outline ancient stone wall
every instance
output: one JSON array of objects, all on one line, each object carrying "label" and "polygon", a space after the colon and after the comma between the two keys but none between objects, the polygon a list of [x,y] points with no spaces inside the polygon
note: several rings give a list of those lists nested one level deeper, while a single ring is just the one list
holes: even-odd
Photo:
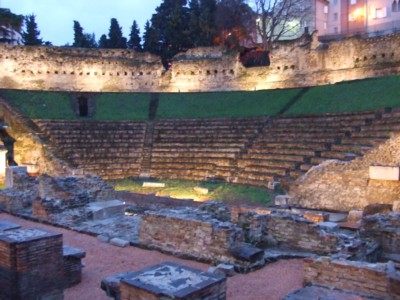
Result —
[{"label": "ancient stone wall", "polygon": [[244,229],[245,236],[248,241],[255,244],[264,244],[268,246],[305,251],[322,254],[330,254],[338,251],[339,241],[337,235],[326,232],[320,228],[311,221],[294,214],[278,212],[273,212],[270,214],[264,215],[260,215],[253,213],[244,213],[239,216],[238,225]]},{"label": "ancient stone wall", "polygon": [[317,40],[316,36],[279,44],[271,51],[271,65],[266,67],[244,68],[239,61],[237,53],[228,52],[221,48],[205,48],[191,49],[184,53],[179,54],[173,59],[172,68],[164,73],[160,58],[152,55],[124,50],[105,50],[46,47],[31,47],[0,45],[0,62],[2,66],[0,73],[0,87],[12,89],[112,92],[131,91],[174,92],[222,90],[246,90],[280,88],[317,85],[396,73],[400,72],[400,35],[389,35],[384,37],[364,39],[353,38],[321,44]]},{"label": "ancient stone wall", "polygon": [[142,218],[140,230],[140,243],[144,246],[183,256],[190,257],[207,261],[221,261],[230,262],[234,261],[229,251],[230,248],[243,241],[242,231],[230,222],[223,222],[210,218],[209,214],[193,215],[194,210],[188,209],[186,216],[183,210],[174,214],[174,211],[163,211],[146,213]]},{"label": "ancient stone wall", "polygon": [[384,143],[372,149],[362,157],[358,158],[351,162],[346,162],[334,160],[330,160],[314,167],[290,186],[290,193],[292,196],[291,205],[317,209],[324,209],[340,211],[348,211],[352,209],[362,209],[369,204],[376,203],[387,204],[391,204],[399,198],[400,190],[400,180],[379,180],[370,178],[369,169],[370,166],[398,166],[400,163],[400,136],[395,135]]},{"label": "ancient stone wall", "polygon": [[326,257],[322,257],[317,259],[305,259],[305,284],[313,284],[343,290],[355,292],[364,295],[374,296],[383,299],[398,299],[400,296],[400,272],[394,268],[392,263],[384,264],[371,264],[363,262],[357,262],[341,260],[332,260]]},{"label": "ancient stone wall", "polygon": [[59,176],[73,173],[73,169],[69,166],[67,162],[61,160],[55,157],[52,152],[47,150],[46,143],[39,135],[40,131],[33,122],[28,119],[21,113],[11,106],[5,101],[0,98],[0,119],[9,126],[7,129],[7,133],[16,140],[14,144],[14,160],[20,165],[27,165],[28,171],[33,168],[33,173],[41,172]]}]

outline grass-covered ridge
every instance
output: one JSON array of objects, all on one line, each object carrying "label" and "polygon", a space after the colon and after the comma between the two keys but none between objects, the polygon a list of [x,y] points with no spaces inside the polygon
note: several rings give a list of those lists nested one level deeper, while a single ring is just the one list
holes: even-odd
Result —
[{"label": "grass-covered ridge", "polygon": [[160,94],[159,106],[157,112],[157,118],[161,119],[166,118],[207,118],[230,117],[252,117],[264,115],[275,115],[302,90],[300,89],[287,89],[285,90],[272,90],[244,92],[216,92],[194,93],[180,93]]},{"label": "grass-covered ridge", "polygon": [[[220,200],[231,204],[243,203],[259,205],[267,205],[270,201],[270,196],[267,190],[263,188],[253,187],[233,184],[222,182],[218,183],[199,181],[171,180],[156,181],[165,183],[165,188],[142,188],[143,180],[125,179],[127,180],[113,181],[112,183],[117,191],[125,190],[140,193],[151,194],[155,194],[158,196],[168,196],[180,199],[193,199],[197,201]],[[207,195],[202,195],[193,190],[196,186],[208,188],[209,192]]]},{"label": "grass-covered ridge", "polygon": [[[386,107],[400,107],[400,76],[396,75],[339,83],[331,85],[312,87],[308,89],[283,89],[259,91],[224,92],[182,93],[158,93],[158,105],[155,116],[157,119],[172,118],[204,118],[274,116],[289,105],[289,103],[294,102],[283,114],[315,114],[329,112],[339,112],[369,110],[378,109]],[[81,119],[74,110],[79,93],[32,91],[0,90],[0,96],[8,101],[22,111],[28,117],[34,119]],[[150,105],[152,97],[150,93],[86,93],[87,97],[94,102],[94,114],[83,119],[92,120],[146,120],[149,116]]]},{"label": "grass-covered ridge", "polygon": [[315,114],[329,112],[347,112],[354,111],[371,110],[388,107],[400,107],[400,76],[391,76],[344,82],[332,85],[318,86],[310,88],[298,101],[285,112],[285,114]]}]

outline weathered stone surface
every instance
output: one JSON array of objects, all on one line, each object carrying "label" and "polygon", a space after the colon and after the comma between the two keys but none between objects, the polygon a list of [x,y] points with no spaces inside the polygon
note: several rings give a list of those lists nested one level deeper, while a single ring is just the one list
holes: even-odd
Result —
[{"label": "weathered stone surface", "polygon": [[[110,51],[103,49],[80,50],[56,47],[29,47],[2,45],[0,49],[0,62],[3,66],[0,75],[0,84],[3,88],[33,90],[101,91],[106,92],[147,91],[158,92],[163,91],[174,92],[214,90],[246,90],[280,88],[325,84],[338,82],[345,79],[350,80],[395,73],[398,69],[399,58],[395,54],[399,44],[399,35],[392,35],[376,38],[353,38],[329,42],[321,50],[315,33],[312,43],[307,37],[276,45],[272,51],[272,57],[270,66],[246,69],[239,61],[238,55],[221,47],[214,47],[190,49],[186,52],[177,54],[173,59],[172,69],[165,73],[160,58],[146,53],[136,53],[127,49]],[[372,60],[372,57],[382,53],[386,54],[384,58]],[[364,57],[370,58],[364,61]]]},{"label": "weathered stone surface", "polygon": [[215,274],[225,275],[223,276],[231,277],[235,275],[235,270],[233,265],[224,264],[220,264],[214,267],[210,267],[207,272]]},{"label": "weathered stone surface", "polygon": [[365,216],[377,214],[387,214],[392,212],[392,205],[388,204],[380,204],[374,203],[376,204],[370,204],[363,208],[363,216]]},{"label": "weathered stone surface", "polygon": [[[11,166],[6,168],[6,179],[5,184],[6,188],[13,188],[14,186],[14,181],[16,186],[22,180],[19,180],[19,177],[23,176],[27,174],[27,167],[13,166]],[[18,178],[16,178],[17,175]]]},{"label": "weathered stone surface", "polygon": [[347,217],[347,222],[353,223],[357,223],[357,222],[361,221],[361,220],[363,216],[363,211],[359,210],[350,210]]},{"label": "weathered stone surface", "polygon": [[151,182],[143,182],[142,186],[144,187],[148,187],[161,188],[165,187],[165,183]]},{"label": "weathered stone surface", "polygon": [[118,215],[123,216],[126,208],[126,207],[125,203],[119,200],[110,200],[106,201],[98,201],[89,203],[87,206],[88,215],[90,215],[90,219],[95,220],[99,220],[109,218]]},{"label": "weathered stone surface", "polygon": [[83,266],[81,260],[83,258],[87,255],[83,250],[69,246],[65,245],[63,247],[64,273],[64,288],[68,288],[73,286],[81,282],[82,276],[82,270]]},{"label": "weathered stone surface", "polygon": [[[388,275],[387,264],[380,263],[374,264],[363,262],[359,262],[340,260],[331,260],[328,256],[315,259],[305,259],[304,272],[305,270],[305,284],[313,284],[321,286],[359,293],[362,295],[371,296],[386,299],[395,299],[399,297],[398,291],[392,289],[393,283],[400,284],[399,278],[394,278],[394,282],[388,281]],[[400,271],[395,271],[396,274]]]},{"label": "weathered stone surface", "polygon": [[97,236],[97,240],[101,241],[99,242],[108,243],[110,241],[110,237],[108,235],[100,234]]},{"label": "weathered stone surface", "polygon": [[277,195],[275,198],[275,205],[280,206],[288,206],[290,202],[291,198],[289,195]]},{"label": "weathered stone surface", "polygon": [[392,208],[393,212],[395,212],[400,213],[400,200],[397,200],[393,202],[393,206]]},{"label": "weathered stone surface", "polygon": [[317,223],[317,225],[318,227],[325,230],[325,231],[332,232],[337,231],[339,229],[339,225],[337,223],[331,222],[321,222]]},{"label": "weathered stone surface", "polygon": [[400,192],[400,182],[389,180],[374,180],[369,178],[369,167],[374,164],[379,165],[399,165],[400,150],[400,136],[394,135],[391,139],[372,149],[361,158],[350,162],[345,162],[334,160],[329,160],[324,162],[316,167],[311,168],[306,174],[298,179],[294,184],[290,186],[290,193],[293,197],[293,204],[316,209],[326,209],[340,211],[348,211],[352,209],[362,209],[366,206],[373,203],[392,204],[397,199]]},{"label": "weathered stone surface", "polygon": [[241,243],[231,248],[230,251],[233,256],[238,259],[254,263],[263,259],[264,251],[249,244],[243,243]]},{"label": "weathered stone surface", "polygon": [[109,243],[115,246],[124,248],[125,247],[129,246],[129,241],[124,240],[119,238],[114,238],[110,239]]},{"label": "weathered stone surface", "polygon": [[173,263],[167,262],[162,264],[153,266],[143,270],[134,273],[130,273],[121,279],[120,288],[122,299],[133,300],[145,299],[154,300],[166,297],[176,299],[193,299],[216,300],[226,300],[226,277],[217,274],[213,274]]},{"label": "weathered stone surface", "polygon": [[16,229],[20,228],[21,226],[17,224],[3,220],[0,220],[0,234],[4,231]]}]

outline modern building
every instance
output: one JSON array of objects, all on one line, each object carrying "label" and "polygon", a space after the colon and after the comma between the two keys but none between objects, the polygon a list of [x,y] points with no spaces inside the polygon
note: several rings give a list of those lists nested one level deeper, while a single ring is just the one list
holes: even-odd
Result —
[{"label": "modern building", "polygon": [[[365,36],[372,36],[388,34],[395,32],[400,31],[400,5],[399,0],[334,0],[328,1],[322,6],[323,0],[317,0],[315,15],[316,13],[316,27],[320,36],[331,35],[341,35],[346,36],[348,35],[361,34]],[[318,5],[319,1],[322,3]],[[327,21],[320,21],[325,19]]]}]

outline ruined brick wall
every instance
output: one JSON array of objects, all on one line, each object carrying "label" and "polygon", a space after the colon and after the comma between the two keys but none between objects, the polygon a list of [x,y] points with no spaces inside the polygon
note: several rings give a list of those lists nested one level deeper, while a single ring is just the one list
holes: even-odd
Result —
[{"label": "ruined brick wall", "polygon": [[400,253],[400,213],[391,213],[393,214],[386,215],[374,214],[376,215],[365,216],[362,220],[362,224],[360,230],[360,235],[367,238],[371,238],[376,241],[381,245],[383,251],[387,253],[394,253],[392,254]]},{"label": "ruined brick wall", "polygon": [[216,220],[211,220],[207,219],[203,220],[190,217],[186,217],[183,215],[174,215],[170,213],[156,212],[158,213],[148,213],[142,217],[139,242],[144,246],[175,254],[202,260],[207,261],[224,261],[229,262],[232,258],[228,250],[237,243],[242,241],[242,232],[232,224],[228,222],[223,223]]},{"label": "ruined brick wall", "polygon": [[238,60],[238,54],[229,52],[221,48],[205,48],[191,49],[187,53],[179,54],[174,58],[172,68],[165,74],[159,58],[151,55],[124,50],[95,50],[49,47],[28,47],[0,45],[0,62],[2,66],[0,73],[0,87],[14,89],[113,92],[122,91],[183,92],[191,91],[230,90],[242,90],[265,89],[317,85],[396,73],[400,72],[400,35],[389,35],[384,37],[365,39],[354,38],[322,44],[317,42],[316,36],[311,39],[302,38],[291,42],[282,42],[271,51],[271,65],[266,67],[244,68]]},{"label": "ruined brick wall", "polygon": [[326,257],[322,257],[317,259],[305,259],[304,272],[305,270],[305,284],[312,284],[360,293],[360,294],[373,296],[384,299],[398,299],[400,296],[400,291],[398,287],[400,286],[400,275],[398,270],[392,269],[386,264],[371,264],[363,262],[359,262],[339,260],[332,260]]},{"label": "ruined brick wall", "polygon": [[[263,238],[269,245],[311,252],[321,254],[328,254],[337,252],[339,242],[337,235],[323,231],[311,221],[297,215],[285,213],[276,212],[269,215],[264,216],[265,220],[265,228],[262,230],[263,234]],[[256,218],[256,219],[255,219],[257,225],[263,222]],[[259,230],[260,226],[253,226]]]},{"label": "ruined brick wall", "polygon": [[351,162],[334,161],[336,160],[327,161],[318,166],[314,167],[290,186],[290,195],[292,196],[291,205],[317,209],[324,209],[340,211],[348,211],[352,209],[362,209],[369,204],[375,203],[390,204],[399,199],[400,189],[400,181],[369,179],[369,166],[377,165],[384,166],[398,166],[400,163],[400,136],[394,135],[390,140],[374,148],[361,158],[356,159]]},{"label": "ruined brick wall", "polygon": [[48,233],[41,230],[33,229],[18,229],[3,233],[0,237],[0,299],[55,299],[53,300],[63,299],[63,284],[64,286],[63,273],[62,235]]}]

